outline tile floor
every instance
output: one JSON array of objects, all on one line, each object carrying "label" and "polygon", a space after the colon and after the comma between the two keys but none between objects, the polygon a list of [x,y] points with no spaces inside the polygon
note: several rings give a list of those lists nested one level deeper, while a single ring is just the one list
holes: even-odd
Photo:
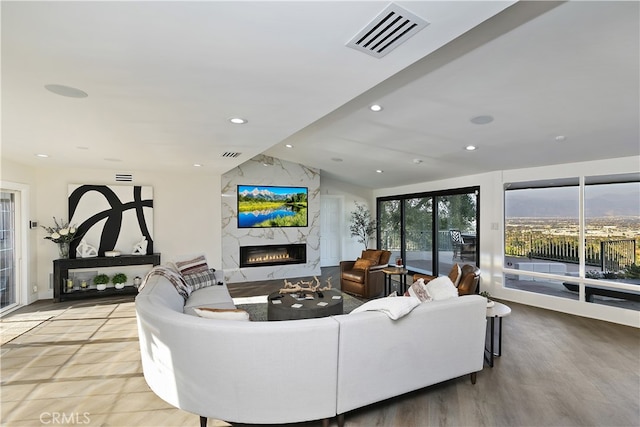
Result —
[{"label": "tile floor", "polygon": [[[139,352],[133,298],[124,301],[74,304],[44,305],[38,310],[36,303],[27,311],[19,311],[3,317],[0,322],[1,347],[0,352],[0,398],[1,402],[0,425],[13,427],[49,425],[122,426],[199,426],[198,416],[174,408],[157,397],[148,387],[143,377]],[[225,422],[209,419],[208,426],[230,426]]]}]

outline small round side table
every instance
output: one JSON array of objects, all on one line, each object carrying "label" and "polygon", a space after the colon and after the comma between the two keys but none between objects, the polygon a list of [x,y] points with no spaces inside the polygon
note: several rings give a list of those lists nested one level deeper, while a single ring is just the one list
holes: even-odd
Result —
[{"label": "small round side table", "polygon": [[[507,316],[511,313],[511,309],[507,305],[494,301],[493,307],[487,307],[486,317],[489,319],[489,348],[485,348],[485,359],[491,368],[494,366],[494,357],[501,357],[502,341],[502,321],[503,317]],[[496,329],[495,319],[499,319],[498,320]],[[496,343],[496,333],[497,335],[497,346]]]}]

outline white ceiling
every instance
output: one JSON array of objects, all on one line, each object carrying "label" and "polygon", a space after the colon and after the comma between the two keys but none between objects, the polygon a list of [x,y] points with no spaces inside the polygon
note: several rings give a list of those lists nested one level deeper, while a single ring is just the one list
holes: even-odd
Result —
[{"label": "white ceiling", "polygon": [[[58,167],[70,165],[130,172],[141,170],[164,170],[223,174],[260,153],[321,169],[325,176],[374,189],[498,170],[640,155],[640,3],[633,1],[556,2],[395,1],[431,24],[379,60],[344,45],[390,3],[377,1],[247,2],[1,2],[2,31],[2,156],[27,165]],[[44,89],[48,83],[79,88],[89,96],[81,99],[58,96]],[[495,121],[484,125],[471,124],[471,117],[491,114]],[[246,117],[248,124],[234,126],[227,121],[232,116]],[[376,114],[367,109],[376,102],[385,108]],[[468,143],[479,147],[474,153],[463,150]],[[242,153],[236,157],[222,157],[228,152]]]}]

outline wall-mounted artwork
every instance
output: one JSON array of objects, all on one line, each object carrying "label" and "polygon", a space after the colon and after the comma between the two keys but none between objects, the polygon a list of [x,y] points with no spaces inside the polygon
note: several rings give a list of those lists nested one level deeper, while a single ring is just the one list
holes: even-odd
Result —
[{"label": "wall-mounted artwork", "polygon": [[238,228],[290,227],[308,227],[308,209],[307,202],[309,190],[305,187],[291,187],[238,185],[237,199],[238,203]]},{"label": "wall-mounted artwork", "polygon": [[77,237],[72,243],[70,249],[71,258],[76,258],[76,250],[81,241],[98,248],[98,256],[105,256],[105,251],[118,251],[124,254],[141,254],[141,242],[145,242],[146,254],[153,254],[153,188],[149,186],[142,186],[78,185],[69,185],[69,212],[70,224],[77,226]]}]

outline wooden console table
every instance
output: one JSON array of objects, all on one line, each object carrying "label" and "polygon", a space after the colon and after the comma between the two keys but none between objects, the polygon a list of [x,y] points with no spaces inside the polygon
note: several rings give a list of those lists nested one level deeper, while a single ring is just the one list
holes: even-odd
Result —
[{"label": "wooden console table", "polygon": [[74,299],[92,298],[120,294],[133,294],[137,293],[137,288],[128,286],[120,290],[112,288],[108,288],[102,291],[95,289],[89,289],[81,291],[65,292],[65,287],[69,270],[84,268],[129,266],[134,265],[145,265],[147,264],[155,266],[160,264],[160,253],[148,255],[123,255],[115,257],[99,257],[68,259],[58,259],[53,261],[54,280],[53,287],[53,297],[54,302],[60,302],[65,300]]}]

